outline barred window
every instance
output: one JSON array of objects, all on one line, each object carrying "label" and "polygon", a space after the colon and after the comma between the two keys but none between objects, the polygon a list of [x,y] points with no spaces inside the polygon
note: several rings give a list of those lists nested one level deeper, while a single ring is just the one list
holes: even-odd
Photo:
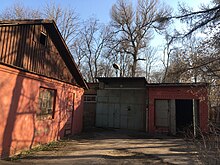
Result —
[{"label": "barred window", "polygon": [[51,89],[40,87],[39,98],[39,106],[40,112],[38,112],[38,115],[43,116],[51,115],[52,117],[53,118],[54,118],[54,114],[53,116],[55,105],[55,100],[56,90],[52,89]]}]

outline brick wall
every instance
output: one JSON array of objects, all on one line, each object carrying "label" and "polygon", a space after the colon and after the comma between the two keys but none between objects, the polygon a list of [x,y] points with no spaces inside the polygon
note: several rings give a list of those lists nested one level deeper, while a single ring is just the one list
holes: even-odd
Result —
[{"label": "brick wall", "polygon": [[207,131],[208,117],[207,91],[206,86],[195,86],[191,85],[187,86],[183,86],[179,85],[181,86],[151,86],[148,88],[149,96],[149,109],[148,114],[149,112],[148,131],[150,133],[154,133],[156,130],[154,123],[155,123],[155,107],[154,102],[155,104],[155,99],[195,99],[199,100],[199,124],[202,131]]}]

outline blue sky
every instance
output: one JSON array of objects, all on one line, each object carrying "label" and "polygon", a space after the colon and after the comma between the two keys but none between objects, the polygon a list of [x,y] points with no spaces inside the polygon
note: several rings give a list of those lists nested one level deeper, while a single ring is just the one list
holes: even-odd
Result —
[{"label": "blue sky", "polygon": [[[54,2],[61,5],[61,6],[68,7],[75,9],[76,13],[78,13],[81,18],[85,20],[93,16],[97,18],[102,22],[108,22],[110,18],[110,10],[111,6],[118,0],[51,0]],[[14,3],[15,3],[19,1],[26,6],[37,9],[44,5],[46,3],[51,1],[49,0],[0,0],[1,5],[0,6],[0,10],[2,10],[5,8],[10,6]]]},{"label": "blue sky", "polygon": [[[40,8],[45,5],[45,3],[52,1],[64,7],[69,7],[74,9],[81,19],[81,20],[85,20],[93,16],[98,19],[99,19],[101,23],[108,23],[110,20],[110,12],[111,6],[118,0],[0,0],[0,11],[5,9],[9,7],[15,3],[20,1],[21,3],[30,8],[34,8],[36,9]],[[198,8],[200,3],[208,4],[211,0],[161,0],[161,1],[175,9],[173,11],[177,11],[178,2],[187,4],[191,7],[193,7],[196,11]],[[155,35],[154,39],[151,41],[151,45],[155,48],[157,49],[157,53],[156,53],[158,57],[163,58],[163,51],[165,40],[164,41],[164,36]],[[159,62],[158,60],[158,64],[154,66],[157,68],[156,66],[160,66]],[[132,0],[132,2],[137,2],[137,0]],[[181,27],[178,23],[176,26]]]},{"label": "blue sky", "polygon": [[[56,3],[66,7],[70,7],[74,9],[79,15],[83,20],[85,20],[93,16],[97,18],[102,22],[107,23],[110,19],[110,11],[112,4],[113,4],[118,0],[52,0]],[[0,0],[0,10],[3,10],[4,8],[9,7],[14,3],[19,1],[23,3],[25,5],[31,8],[35,8],[35,9],[39,8],[45,4],[46,2],[50,2],[51,0]],[[201,3],[206,3],[210,1],[211,0],[180,0],[180,2],[184,2],[195,8]],[[161,0],[174,8],[177,8],[178,0]],[[138,0],[133,0],[131,1],[135,2]]]}]

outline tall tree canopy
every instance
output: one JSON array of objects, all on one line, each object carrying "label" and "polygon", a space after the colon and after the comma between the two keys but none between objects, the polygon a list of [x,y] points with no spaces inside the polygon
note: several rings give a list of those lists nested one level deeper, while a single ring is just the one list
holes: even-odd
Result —
[{"label": "tall tree canopy", "polygon": [[182,23],[186,23],[187,27],[184,31],[174,31],[172,35],[169,35],[168,47],[173,50],[167,57],[171,60],[166,63],[170,65],[166,68],[165,77],[166,82],[206,82],[210,84],[209,88],[209,95],[210,107],[219,107],[220,97],[220,41],[220,0],[214,0],[207,5],[201,5],[199,10],[195,11],[185,5],[180,5],[179,14],[175,16],[170,17],[172,20],[179,19]]},{"label": "tall tree canopy", "polygon": [[[194,64],[192,67],[190,63],[187,63],[189,67],[185,69],[185,72],[192,70],[197,70],[199,69],[204,71],[210,75],[220,78],[219,68],[216,68],[216,61],[219,62],[220,60],[219,53],[220,55],[220,31],[219,33],[220,27],[220,0],[213,0],[211,4],[205,5],[201,5],[200,10],[198,11],[194,11],[185,5],[180,6],[180,12],[178,16],[170,17],[176,19],[180,19],[183,23],[187,23],[188,27],[187,31],[175,33],[175,36],[171,37],[171,39],[175,38],[180,39],[191,39],[186,42],[191,44],[181,44],[181,50],[185,49],[184,53],[181,54],[185,56],[187,52],[189,57],[191,58],[190,62],[194,60]],[[204,34],[205,37],[201,38],[196,34]],[[197,54],[197,59],[192,59],[196,57],[189,55],[190,54]],[[193,43],[189,42],[192,38],[193,37],[195,41]],[[191,49],[192,45],[195,47],[192,51]],[[191,50],[191,51],[187,51],[187,50]]]},{"label": "tall tree canopy", "polygon": [[132,70],[132,77],[136,76],[137,61],[142,60],[141,55],[142,51],[149,45],[149,41],[152,39],[153,35],[152,30],[163,30],[167,22],[166,18],[170,16],[170,12],[171,10],[159,4],[158,0],[138,0],[136,7],[131,3],[125,0],[118,0],[117,3],[112,6],[111,12],[112,26],[115,28],[115,32],[117,36],[116,45],[120,45],[118,52],[123,53],[129,54],[133,57]]}]

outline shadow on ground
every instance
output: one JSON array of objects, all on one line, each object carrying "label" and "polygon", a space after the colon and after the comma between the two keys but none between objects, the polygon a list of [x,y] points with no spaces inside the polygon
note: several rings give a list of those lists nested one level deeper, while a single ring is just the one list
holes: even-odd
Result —
[{"label": "shadow on ground", "polygon": [[164,135],[157,135],[151,136],[145,133],[141,132],[136,132],[124,130],[109,129],[93,128],[94,129],[87,130],[80,135],[76,135],[67,139],[60,141],[55,145],[51,148],[44,149],[31,151],[27,154],[20,155],[16,160],[4,162],[14,164],[198,164],[195,158],[197,154],[192,148],[189,143],[186,143],[183,139]]}]

